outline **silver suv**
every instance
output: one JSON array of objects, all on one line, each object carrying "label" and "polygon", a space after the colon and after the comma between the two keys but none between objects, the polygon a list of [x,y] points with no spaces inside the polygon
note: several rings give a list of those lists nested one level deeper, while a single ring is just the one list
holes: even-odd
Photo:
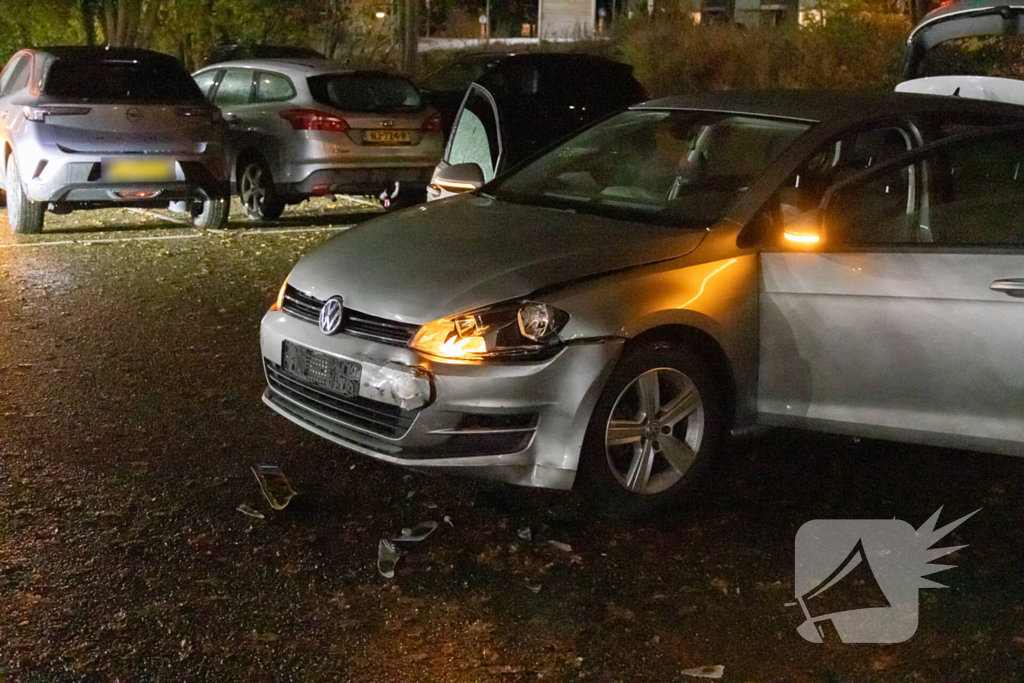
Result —
[{"label": "silver suv", "polygon": [[440,116],[425,103],[416,87],[403,77],[379,71],[340,71],[327,60],[242,60],[211,65],[193,74],[202,91],[221,109],[232,128],[232,176],[246,213],[252,220],[275,220],[287,205],[313,197],[339,193],[383,195],[385,203],[423,201],[432,172],[444,152]]},{"label": "silver suv", "polygon": [[227,157],[227,129],[218,110],[207,102],[188,74],[174,58],[147,50],[60,47],[23,50],[14,55],[0,74],[0,133],[3,143],[3,188],[7,191],[8,219],[15,233],[41,233],[47,208],[56,213],[108,206],[166,207],[169,202],[184,202],[198,227],[220,228],[227,219],[229,193]]}]

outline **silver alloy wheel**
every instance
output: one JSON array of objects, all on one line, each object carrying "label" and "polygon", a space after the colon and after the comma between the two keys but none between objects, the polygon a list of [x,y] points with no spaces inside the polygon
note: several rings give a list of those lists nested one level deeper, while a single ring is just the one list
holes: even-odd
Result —
[{"label": "silver alloy wheel", "polygon": [[609,416],[605,437],[606,458],[612,473],[622,486],[633,493],[645,495],[660,493],[670,488],[682,478],[696,460],[704,433],[705,419],[703,402],[697,387],[687,375],[673,368],[655,368],[642,373],[626,386],[617,398]]},{"label": "silver alloy wheel", "polygon": [[267,189],[263,182],[264,171],[259,163],[250,163],[245,168],[241,182],[240,193],[242,202],[250,216],[258,216],[262,215],[267,195]]}]

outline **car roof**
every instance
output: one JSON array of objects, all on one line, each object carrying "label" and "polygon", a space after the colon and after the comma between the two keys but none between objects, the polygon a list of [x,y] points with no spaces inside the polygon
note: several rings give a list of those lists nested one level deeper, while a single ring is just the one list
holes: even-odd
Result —
[{"label": "car roof", "polygon": [[892,114],[899,115],[936,111],[1013,116],[1024,118],[1024,108],[1018,105],[978,100],[887,91],[844,92],[840,91],[780,91],[758,92],[724,91],[663,98],[638,105],[634,108],[685,109],[725,112],[795,119],[825,123],[852,123]]},{"label": "car roof", "polygon": [[543,65],[548,64],[557,66],[568,65],[615,65],[632,69],[629,65],[604,57],[587,53],[571,52],[560,52],[558,53],[514,53],[500,54],[501,61],[490,69],[487,73],[520,65]]},{"label": "car roof", "polygon": [[79,46],[47,46],[28,50],[41,54],[48,54],[60,58],[67,58],[86,59],[90,58],[109,59],[156,58],[177,60],[173,56],[163,53],[140,48]]},{"label": "car roof", "polygon": [[234,60],[207,65],[196,72],[229,67],[260,69],[288,74],[293,76],[306,77],[328,74],[335,74],[388,76],[405,78],[400,74],[396,74],[385,70],[375,69],[346,68],[326,59],[294,59],[280,58],[278,59],[254,59]]}]

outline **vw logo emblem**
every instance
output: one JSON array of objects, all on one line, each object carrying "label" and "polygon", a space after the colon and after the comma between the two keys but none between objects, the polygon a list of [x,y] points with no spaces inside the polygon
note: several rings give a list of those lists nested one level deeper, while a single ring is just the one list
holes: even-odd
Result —
[{"label": "vw logo emblem", "polygon": [[143,118],[143,114],[139,109],[135,108],[131,108],[126,111],[126,117],[129,122],[135,122]]},{"label": "vw logo emblem", "polygon": [[324,303],[319,316],[319,326],[322,332],[327,335],[333,335],[340,329],[344,312],[343,299],[341,296],[333,296]]}]

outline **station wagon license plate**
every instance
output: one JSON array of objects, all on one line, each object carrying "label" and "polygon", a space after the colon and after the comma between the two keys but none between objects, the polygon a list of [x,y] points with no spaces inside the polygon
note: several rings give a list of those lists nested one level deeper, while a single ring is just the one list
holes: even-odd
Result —
[{"label": "station wagon license plate", "polygon": [[377,144],[411,144],[412,140],[410,131],[406,130],[366,130],[364,136],[366,142]]},{"label": "station wagon license plate", "polygon": [[101,162],[101,173],[103,180],[113,182],[162,182],[173,180],[175,176],[175,163],[173,159],[160,157],[147,157],[143,158],[104,158]]},{"label": "station wagon license plate", "polygon": [[282,364],[284,373],[339,394],[344,397],[358,397],[362,368],[360,363],[340,359],[314,350],[285,341],[283,345]]}]

